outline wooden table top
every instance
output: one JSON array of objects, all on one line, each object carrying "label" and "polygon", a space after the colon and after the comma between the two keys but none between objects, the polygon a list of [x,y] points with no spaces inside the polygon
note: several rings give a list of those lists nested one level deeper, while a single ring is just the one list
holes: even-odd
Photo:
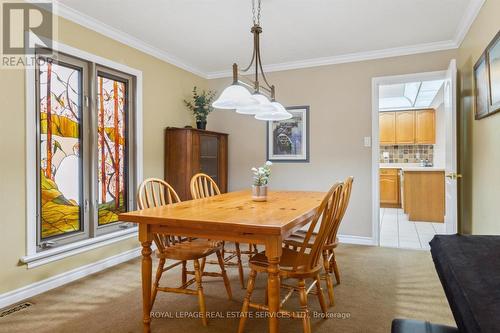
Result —
[{"label": "wooden table top", "polygon": [[229,229],[238,232],[243,232],[276,235],[283,235],[290,229],[306,223],[314,214],[325,194],[324,192],[284,191],[269,191],[267,202],[252,202],[250,190],[226,193],[218,196],[204,199],[187,201],[165,206],[124,213],[118,216],[121,221],[133,222],[141,224],[160,224],[168,226],[198,229],[209,228],[213,231],[218,229],[227,231]]}]

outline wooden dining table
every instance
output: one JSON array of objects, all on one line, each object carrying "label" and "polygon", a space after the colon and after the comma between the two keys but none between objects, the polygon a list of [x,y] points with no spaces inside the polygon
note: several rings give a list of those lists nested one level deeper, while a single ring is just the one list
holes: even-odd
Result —
[{"label": "wooden dining table", "polygon": [[139,223],[139,238],[142,248],[142,287],[143,309],[143,326],[144,332],[151,332],[151,319],[152,261],[151,257],[153,234],[158,233],[163,234],[247,243],[262,244],[265,248],[265,253],[269,263],[267,284],[269,314],[268,318],[269,332],[275,333],[279,331],[278,313],[280,302],[280,288],[279,265],[282,249],[282,241],[295,231],[309,222],[324,197],[325,192],[285,191],[270,191],[266,202],[252,202],[250,191],[237,191],[203,199],[186,201],[174,204],[124,213],[118,216],[121,221]]}]

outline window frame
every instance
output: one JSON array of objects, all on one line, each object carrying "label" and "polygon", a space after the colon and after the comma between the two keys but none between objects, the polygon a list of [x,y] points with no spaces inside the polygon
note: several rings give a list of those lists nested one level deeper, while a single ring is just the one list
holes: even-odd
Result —
[{"label": "window frame", "polygon": [[[136,177],[133,177],[135,169],[135,149],[133,144],[135,141],[135,116],[134,107],[130,108],[134,103],[136,93],[134,76],[108,67],[97,64],[94,64],[93,76],[96,80],[93,83],[92,92],[93,90],[93,109],[98,111],[98,91],[97,78],[100,74],[104,77],[126,83],[127,90],[126,105],[126,117],[125,154],[127,163],[123,165],[127,175],[125,183],[128,193],[126,200],[127,210],[131,210],[136,207],[136,200],[135,191],[138,183]],[[95,222],[91,226],[92,235],[96,236],[115,231],[126,229],[136,224],[118,221],[103,225],[98,225],[98,182],[92,182],[91,187],[92,198],[91,213]],[[92,159],[91,168],[92,178],[97,180],[99,168],[98,163],[98,144],[95,140],[98,136],[92,136],[92,150],[91,159]],[[93,132],[97,134],[98,122],[98,112],[91,112]]]},{"label": "window frame", "polygon": [[[37,249],[42,252],[41,243],[56,242],[60,246],[90,237],[89,226],[90,225],[89,216],[85,211],[87,207],[85,203],[89,195],[89,189],[88,182],[83,181],[80,185],[80,198],[82,202],[80,206],[80,230],[76,231],[68,232],[58,235],[42,238],[41,231],[41,205],[40,201],[41,193],[41,181],[39,172],[40,168],[41,154],[40,112],[40,82],[39,67],[35,66],[35,103],[36,109],[35,113],[36,121],[36,155],[37,169],[36,179],[37,183],[36,196],[37,205],[36,209],[37,221]],[[67,55],[62,53],[54,53],[54,56],[47,57],[43,52],[40,56],[37,52],[36,58],[50,59],[52,63],[66,67],[80,70],[80,76],[79,88],[81,92],[79,102],[80,106],[79,113],[80,118],[79,129],[79,142],[81,149],[80,153],[81,157],[80,162],[80,178],[83,179],[86,172],[89,159],[88,148],[88,138],[82,134],[89,131],[86,119],[86,114],[90,114],[90,107],[84,102],[89,93],[89,66],[88,62]]]},{"label": "window frame", "polygon": [[[138,228],[134,225],[125,230],[117,227],[101,232],[94,230],[88,226],[89,237],[84,239],[73,239],[57,247],[42,251],[37,250],[38,240],[38,199],[37,190],[39,186],[37,173],[38,159],[38,140],[39,136],[37,120],[39,116],[37,112],[37,74],[33,65],[25,69],[26,79],[26,130],[25,134],[26,142],[26,255],[21,258],[22,262],[34,267],[71,255],[90,249],[109,244],[113,242],[136,236]],[[143,149],[142,144],[142,71],[130,67],[58,42],[53,42],[53,51],[77,58],[89,64],[89,73],[95,73],[97,64],[108,70],[114,70],[120,73],[125,73],[133,77],[134,93],[129,93],[134,97],[130,102],[133,107],[134,124],[128,126],[133,126],[134,138],[130,143],[135,153],[128,157],[133,160],[134,169],[132,178],[134,182],[130,188],[130,194],[128,200],[130,209],[135,208],[135,191],[136,185],[142,178],[143,169],[142,160]],[[94,101],[95,92],[92,85],[89,81],[89,100]],[[88,102],[83,98],[83,107]],[[91,204],[89,209],[93,209]]]}]

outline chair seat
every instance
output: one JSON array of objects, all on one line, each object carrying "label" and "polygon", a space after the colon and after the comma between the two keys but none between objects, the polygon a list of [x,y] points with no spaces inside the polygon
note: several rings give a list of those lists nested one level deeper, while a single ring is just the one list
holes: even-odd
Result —
[{"label": "chair seat", "polygon": [[[308,261],[309,256],[306,252],[302,257],[298,251],[283,247],[279,265],[280,271],[280,276],[295,277],[303,276],[305,271],[307,276],[312,275],[321,269],[321,263],[311,270],[305,267]],[[266,255],[264,251],[252,256],[249,260],[249,264],[250,268],[260,272],[265,272],[269,264]],[[293,268],[297,258],[301,258],[300,259],[299,265],[294,272]]]},{"label": "chair seat", "polygon": [[[303,230],[298,230],[284,241],[285,244],[288,245],[299,247],[303,245],[303,242],[307,234],[307,231]],[[325,244],[325,246],[323,246],[323,249],[327,250],[335,248],[338,246],[339,242],[338,238],[336,238],[334,243],[329,244]],[[314,244],[317,234],[316,232],[313,232],[309,240],[308,245],[309,249]]]},{"label": "chair seat", "polygon": [[195,240],[177,243],[166,248],[162,251],[157,250],[156,255],[160,258],[179,260],[192,260],[206,257],[214,253],[218,250],[222,250],[222,242],[218,241],[198,239]]}]

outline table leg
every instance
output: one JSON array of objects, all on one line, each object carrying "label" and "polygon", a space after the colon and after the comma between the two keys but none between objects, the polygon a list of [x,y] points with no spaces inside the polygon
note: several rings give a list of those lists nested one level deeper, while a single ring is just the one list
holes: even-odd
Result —
[{"label": "table leg", "polygon": [[279,258],[268,258],[269,265],[268,270],[268,295],[269,317],[269,332],[274,333],[279,332],[279,324],[278,315],[280,300],[280,286],[279,265]]},{"label": "table leg", "polygon": [[152,252],[151,247],[152,241],[145,241],[141,243],[142,247],[142,285],[143,307],[143,332],[148,333],[151,331],[150,323],[151,323],[150,313],[151,307],[152,276],[152,263],[151,254]]},{"label": "table leg", "polygon": [[278,313],[280,309],[280,285],[279,266],[281,254],[281,238],[278,239],[274,239],[270,242],[266,244],[266,256],[267,256],[269,265],[267,270],[268,274],[268,296],[269,318],[269,333],[279,333],[279,320]]}]

